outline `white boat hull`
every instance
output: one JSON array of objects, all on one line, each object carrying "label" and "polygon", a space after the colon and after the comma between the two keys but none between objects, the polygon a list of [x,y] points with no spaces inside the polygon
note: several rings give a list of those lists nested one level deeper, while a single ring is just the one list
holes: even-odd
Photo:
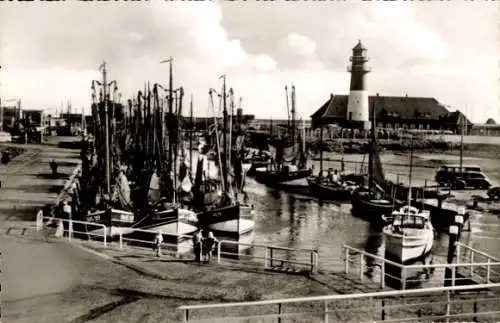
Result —
[{"label": "white boat hull", "polygon": [[385,244],[385,248],[386,254],[391,256],[398,260],[402,263],[406,263],[420,258],[430,253],[432,249],[434,240],[434,234],[432,230],[426,229],[411,235],[404,235],[393,232],[391,227],[384,228]]}]

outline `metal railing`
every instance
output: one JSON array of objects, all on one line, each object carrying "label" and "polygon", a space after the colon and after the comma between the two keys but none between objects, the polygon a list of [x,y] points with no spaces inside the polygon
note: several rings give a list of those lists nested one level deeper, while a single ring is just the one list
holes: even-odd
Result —
[{"label": "metal railing", "polygon": [[[220,240],[214,250],[218,265],[225,259],[237,258],[239,260],[257,260],[259,265],[263,265],[263,269],[273,269],[287,265],[304,269],[311,273],[317,272],[319,258],[318,251],[313,249],[302,249],[260,244],[248,243],[226,240]],[[78,233],[80,238],[84,237],[91,241],[93,236],[102,239],[104,247],[117,247],[121,249],[133,248],[150,250],[155,244],[155,237],[159,230],[151,230],[126,227],[117,227],[118,232],[114,232],[103,224],[98,223],[55,218],[43,216],[43,211],[37,212],[36,223],[36,230],[40,231],[51,224],[57,227],[63,225],[59,237],[66,237],[71,241]],[[163,233],[164,241],[161,245],[162,250],[177,257],[182,253],[192,252],[192,235]],[[86,230],[74,230],[74,224],[83,224]],[[253,254],[241,253],[239,248],[252,249]],[[200,248],[200,254],[203,255],[203,243]],[[183,247],[178,247],[183,243]],[[234,248],[238,251],[233,252]]]},{"label": "metal railing", "polygon": [[[404,265],[387,259],[383,257],[346,245],[342,245],[344,266],[344,271],[347,275],[350,272],[351,266],[356,264],[354,257],[358,256],[359,262],[358,273],[360,280],[364,280],[366,271],[365,273],[367,259],[368,259],[380,262],[373,265],[380,267],[380,288],[384,290],[387,277],[402,282],[402,289],[405,289],[405,285],[404,283],[406,280],[403,274],[404,272]],[[386,273],[386,269],[388,265],[397,268],[401,270],[401,277]]]},{"label": "metal railing", "polygon": [[[362,321],[377,322],[381,321],[390,322],[426,321],[439,319],[462,318],[472,319],[476,322],[478,317],[485,317],[500,314],[497,304],[500,299],[497,295],[486,294],[484,298],[479,298],[479,293],[465,294],[460,292],[498,291],[500,284],[440,287],[398,291],[388,291],[340,295],[334,295],[259,301],[197,305],[185,305],[178,308],[182,313],[183,322],[201,322],[205,321],[216,322],[274,322],[292,318],[307,317],[309,321],[320,322],[329,322],[330,318],[337,322]],[[291,308],[285,313],[285,305]],[[349,304],[338,304],[343,301]],[[238,314],[231,314],[232,310]]]},{"label": "metal railing", "polygon": [[[125,249],[129,247],[151,249],[156,244],[154,239],[158,232],[158,230],[152,230],[133,228],[126,227],[127,233],[119,232],[117,235],[119,249]],[[176,257],[178,257],[181,252],[179,250],[179,239],[186,239],[188,244],[191,246],[192,235],[173,234],[167,233],[163,233],[164,242],[161,244],[162,252],[164,251]],[[167,242],[166,240],[175,240],[175,242]],[[202,246],[199,253],[203,253]],[[137,235],[134,237],[134,232]]]},{"label": "metal railing", "polygon": [[[55,235],[58,237],[67,237],[70,242],[73,239],[75,234],[82,236],[86,236],[88,240],[93,240],[96,238],[102,238],[103,244],[105,248],[107,245],[107,229],[105,225],[98,223],[65,219],[50,217],[43,216],[43,212],[39,211],[37,215],[36,231],[40,231],[49,226],[53,225],[55,228]],[[85,227],[85,231],[79,230],[75,230],[74,227],[75,224],[80,224]],[[89,226],[95,228],[94,230],[89,230]]]},{"label": "metal railing", "polygon": [[[289,265],[307,269],[311,273],[317,272],[319,259],[319,255],[317,250],[311,249],[292,248],[268,245],[260,244],[236,242],[237,241],[221,240],[217,247],[217,260],[219,264],[221,260],[221,256],[236,257],[239,259],[263,260],[263,267],[266,269],[283,268]],[[255,254],[239,253],[240,246],[251,248]],[[237,252],[222,251],[225,249],[234,249],[236,246]],[[264,251],[264,255],[259,255],[258,249],[259,249]],[[301,257],[303,255],[306,257]]]},{"label": "metal railing", "polygon": [[[403,290],[407,289],[408,285],[421,285],[422,283],[431,284],[428,280],[428,277],[422,277],[421,273],[431,274],[438,270],[443,274],[443,279],[432,282],[441,285],[445,282],[453,286],[457,285],[457,282],[469,280],[486,284],[500,282],[500,261],[492,262],[490,258],[485,262],[460,262],[449,264],[424,264],[404,265],[350,246],[344,244],[343,249],[344,257],[344,270],[347,275],[352,265],[358,265],[358,273],[360,280],[364,280],[368,270],[367,260],[372,260],[374,263],[370,266],[380,268],[379,280],[381,289],[386,288],[386,281],[394,281],[399,283],[399,287]],[[450,269],[450,276],[446,275],[445,270]],[[414,272],[414,277],[409,275]],[[485,254],[479,251],[475,251],[478,253]]]},{"label": "metal railing", "polygon": [[[485,274],[487,283],[492,280],[492,275],[495,280],[500,279],[500,268],[494,270],[498,267],[496,264],[500,263],[500,259],[492,256],[484,252],[459,242],[456,241],[457,263],[461,263],[466,262],[470,264],[469,271],[469,276],[473,276],[477,273],[480,277],[483,274]],[[475,263],[478,259],[476,258],[480,258],[479,263],[486,263],[486,274],[484,272],[484,268],[478,267],[480,268],[476,268]]]}]

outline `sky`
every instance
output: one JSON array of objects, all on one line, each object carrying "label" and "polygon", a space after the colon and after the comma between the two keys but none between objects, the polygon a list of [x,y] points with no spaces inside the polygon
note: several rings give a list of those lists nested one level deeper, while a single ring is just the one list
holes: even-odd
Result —
[{"label": "sky", "polygon": [[[350,75],[347,71],[352,50],[360,38],[367,49],[371,73],[366,75],[369,94],[433,97],[453,110],[460,109],[474,122],[483,122],[490,116],[500,122],[500,30],[498,26],[499,5],[489,1],[400,1],[396,2],[338,1],[160,1],[81,2],[67,0],[63,2],[0,2],[0,95],[3,103],[20,98],[22,107],[28,109],[45,109],[51,114],[71,100],[73,111],[90,111],[92,81],[102,78],[98,67],[106,60],[110,80],[116,80],[123,100],[134,97],[147,81],[168,85],[168,64],[159,64],[163,60],[173,56],[174,88],[183,87],[185,94],[183,103],[186,111],[192,95],[195,116],[213,115],[208,92],[211,87],[221,92],[221,75],[226,74],[228,87],[232,87],[237,105],[240,101],[244,112],[263,118],[283,118],[287,116],[285,86],[294,85],[296,90],[296,109],[299,116],[307,118],[334,94],[348,94]],[[217,101],[214,109],[219,113]]]}]

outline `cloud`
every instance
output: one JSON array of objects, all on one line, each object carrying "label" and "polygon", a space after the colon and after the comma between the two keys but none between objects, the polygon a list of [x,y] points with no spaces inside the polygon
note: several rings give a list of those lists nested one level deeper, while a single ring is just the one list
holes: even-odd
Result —
[{"label": "cloud", "polygon": [[74,107],[90,107],[90,81],[100,77],[97,68],[103,60],[107,60],[110,79],[117,80],[124,99],[134,96],[146,81],[165,83],[168,79],[168,65],[158,63],[170,56],[174,57],[174,87],[183,86],[187,97],[193,93],[196,115],[207,115],[208,88],[220,88],[219,76],[225,74],[237,97],[242,96],[246,113],[275,118],[286,116],[283,86],[295,83],[297,93],[297,109],[304,117],[311,114],[332,94],[348,94],[350,74],[346,70],[354,46],[360,38],[367,48],[372,72],[367,75],[368,91],[388,95],[408,94],[432,97],[458,108],[469,105],[478,116],[489,107],[498,108],[498,52],[496,34],[491,32],[497,28],[496,11],[486,5],[446,4],[373,3],[361,5],[349,2],[332,4],[303,2],[296,3],[276,2],[267,6],[254,2],[175,2],[151,1],[131,4],[125,2],[97,3],[67,2],[63,5],[3,6],[0,12],[0,64],[1,98],[20,97],[25,108],[59,107],[61,101],[72,100]]},{"label": "cloud", "polygon": [[263,71],[272,71],[276,69],[277,65],[276,61],[271,57],[269,55],[263,54],[259,54],[261,55],[258,55],[253,58],[253,62],[254,66]]},{"label": "cloud", "polygon": [[135,42],[139,42],[143,40],[144,38],[145,37],[141,34],[136,32],[130,32],[129,35],[131,41]]},{"label": "cloud", "polygon": [[297,34],[298,33],[291,33],[286,37],[286,41],[289,47],[297,53],[306,56],[311,55],[315,52],[316,48],[316,43],[306,36]]}]

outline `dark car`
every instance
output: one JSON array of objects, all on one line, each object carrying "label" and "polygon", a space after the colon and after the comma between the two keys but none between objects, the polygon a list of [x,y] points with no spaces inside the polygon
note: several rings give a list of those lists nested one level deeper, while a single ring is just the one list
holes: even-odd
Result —
[{"label": "dark car", "polygon": [[487,192],[488,197],[493,200],[497,200],[500,199],[500,186],[497,186],[490,188]]},{"label": "dark car", "polygon": [[453,171],[445,171],[439,170],[436,175],[436,182],[442,185],[449,186],[454,189],[464,189],[467,187],[473,187],[477,189],[487,189],[491,187],[491,182],[486,175],[481,172],[477,171],[465,171],[461,172]]}]

